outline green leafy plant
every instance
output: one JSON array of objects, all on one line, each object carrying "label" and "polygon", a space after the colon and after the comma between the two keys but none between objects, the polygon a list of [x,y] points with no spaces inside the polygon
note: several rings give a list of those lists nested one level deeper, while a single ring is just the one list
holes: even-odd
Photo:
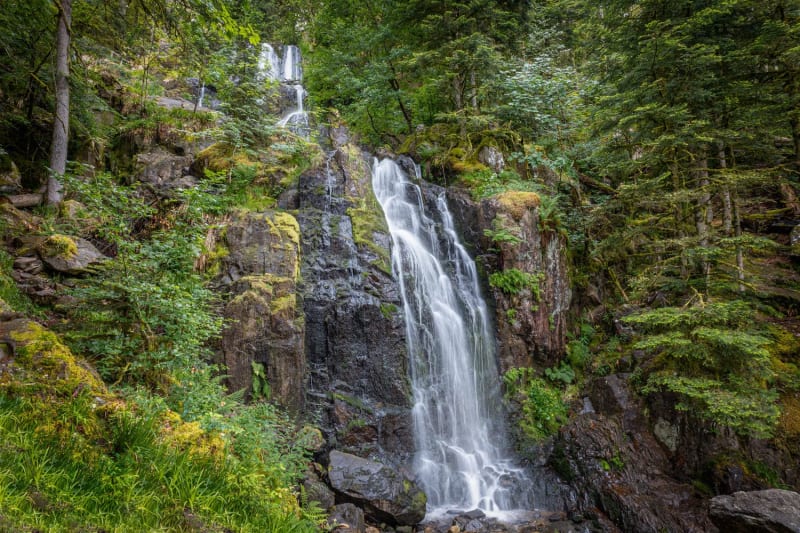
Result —
[{"label": "green leafy plant", "polygon": [[529,368],[511,368],[503,377],[507,399],[519,405],[520,425],[526,437],[534,441],[539,441],[554,434],[568,418],[568,408],[562,399],[561,391],[549,384],[544,380],[535,376],[534,370]]},{"label": "green leafy plant", "polygon": [[559,366],[545,369],[544,372],[545,376],[551,381],[556,382],[561,382],[566,385],[571,384],[575,379],[575,372],[567,361],[562,361]]},{"label": "green leafy plant", "polygon": [[625,318],[624,322],[639,329],[641,336],[634,346],[655,356],[647,374],[646,384],[641,391],[645,393],[668,391],[678,394],[682,399],[675,407],[680,410],[690,411],[705,419],[731,428],[740,433],[770,436],[776,424],[779,410],[776,402],[778,395],[769,385],[775,374],[769,348],[772,341],[765,333],[754,328],[756,314],[746,301],[737,300],[728,302],[719,302],[688,308],[666,307],[643,312]]},{"label": "green leafy plant", "polygon": [[543,276],[541,273],[533,274],[513,268],[493,273],[489,276],[489,285],[496,288],[509,295],[521,295],[525,290],[529,291],[535,302],[540,300],[540,288],[539,284]]}]

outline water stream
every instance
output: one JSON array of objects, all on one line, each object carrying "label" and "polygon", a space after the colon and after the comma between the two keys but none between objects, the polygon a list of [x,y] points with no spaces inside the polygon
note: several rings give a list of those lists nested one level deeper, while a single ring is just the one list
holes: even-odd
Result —
[{"label": "water stream", "polygon": [[285,45],[283,52],[284,55],[281,67],[281,84],[294,89],[295,101],[295,107],[289,110],[278,123],[279,126],[288,128],[296,134],[308,137],[310,133],[308,114],[305,110],[304,105],[304,100],[307,94],[302,84],[302,76],[301,55],[298,47],[294,45]]},{"label": "water stream", "polygon": [[492,327],[487,306],[481,295],[476,266],[457,236],[444,194],[438,197],[435,208],[427,212],[421,191],[392,160],[385,159],[373,167],[373,189],[383,209],[393,241],[392,259],[393,271],[399,282],[404,306],[414,403],[413,412],[415,440],[415,472],[428,497],[428,518],[433,519],[450,511],[480,509],[490,516],[507,519],[534,506],[528,488],[531,484],[524,471],[515,464],[507,450]]}]

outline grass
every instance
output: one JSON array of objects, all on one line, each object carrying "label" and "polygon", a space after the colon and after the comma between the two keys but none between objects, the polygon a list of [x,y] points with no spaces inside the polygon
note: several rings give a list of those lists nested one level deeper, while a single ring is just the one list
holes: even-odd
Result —
[{"label": "grass", "polygon": [[[294,495],[286,489],[275,485],[266,474],[248,470],[233,455],[202,453],[173,445],[161,435],[159,418],[152,416],[141,416],[128,410],[119,411],[104,421],[105,438],[93,443],[79,437],[65,441],[29,414],[42,408],[31,401],[3,396],[0,400],[0,431],[4,435],[0,447],[0,529],[22,531],[30,528],[51,531],[182,531],[202,524],[211,530],[297,532],[316,531],[314,523],[301,517]],[[76,434],[80,434],[80,418],[88,415],[79,408],[73,417],[64,420]]]}]

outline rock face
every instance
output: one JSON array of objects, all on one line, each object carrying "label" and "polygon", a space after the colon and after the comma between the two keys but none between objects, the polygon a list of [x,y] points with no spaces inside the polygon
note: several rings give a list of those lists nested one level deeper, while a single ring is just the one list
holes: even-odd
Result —
[{"label": "rock face", "polygon": [[303,386],[306,368],[304,349],[304,320],[297,290],[300,261],[299,226],[291,214],[274,211],[257,212],[241,211],[234,214],[225,231],[219,282],[228,294],[223,315],[228,322],[221,339],[221,357],[227,368],[230,390],[247,390],[254,396],[271,396],[286,406],[300,411],[303,405]]},{"label": "rock face", "polygon": [[579,505],[584,512],[598,507],[625,531],[650,532],[670,531],[697,532],[715,530],[707,517],[703,501],[695,495],[692,486],[678,482],[669,475],[672,467],[664,450],[650,431],[646,420],[641,414],[642,405],[633,400],[624,375],[604,377],[590,386],[592,403],[597,411],[587,410],[572,419],[560,432],[550,462],[579,494]]},{"label": "rock face", "polygon": [[332,146],[324,164],[301,175],[296,193],[290,191],[287,197],[296,200],[301,231],[303,296],[306,325],[306,350],[308,361],[307,412],[318,420],[328,441],[332,446],[364,456],[402,464],[411,452],[410,389],[407,374],[407,355],[400,297],[389,267],[389,240],[383,215],[371,189],[371,170],[364,154],[348,139],[346,129],[330,131]]},{"label": "rock face", "polygon": [[569,307],[572,297],[569,280],[565,238],[557,229],[555,223],[547,219],[541,205],[541,199],[536,193],[518,192],[504,193],[475,203],[465,192],[450,189],[447,194],[450,208],[466,242],[476,244],[475,254],[491,274],[515,271],[536,287],[526,286],[517,291],[491,286],[488,291],[495,299],[498,336],[498,355],[502,372],[514,367],[529,367],[535,364],[550,366],[561,357],[565,350]]},{"label": "rock face", "polygon": [[710,504],[710,515],[712,520],[721,532],[732,533],[800,533],[800,494],[791,491],[775,489],[761,491],[743,492],[737,492],[731,495],[723,495],[714,497]]},{"label": "rock face", "polygon": [[331,451],[328,472],[330,485],[340,497],[351,501],[363,508],[367,516],[379,523],[384,522],[400,525],[416,525],[424,518],[426,509],[426,496],[413,482],[396,471],[379,463],[336,451]]}]

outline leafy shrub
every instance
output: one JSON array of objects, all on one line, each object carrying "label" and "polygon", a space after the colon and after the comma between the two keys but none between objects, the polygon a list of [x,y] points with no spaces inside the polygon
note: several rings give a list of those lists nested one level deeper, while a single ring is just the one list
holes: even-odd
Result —
[{"label": "leafy shrub", "polygon": [[508,295],[520,295],[526,290],[530,291],[532,296],[535,301],[539,301],[540,295],[540,290],[539,283],[543,277],[541,273],[537,274],[527,273],[515,268],[505,270],[493,273],[489,277],[489,285],[498,289]]},{"label": "leafy shrub", "polygon": [[562,395],[559,390],[542,379],[535,376],[533,369],[527,368],[513,368],[504,374],[504,381],[506,388],[506,399],[519,404],[521,417],[520,425],[526,437],[534,441],[539,441],[556,433],[562,424],[566,422],[568,414],[568,407],[562,399]]},{"label": "leafy shrub", "polygon": [[647,377],[642,392],[649,393],[666,390],[679,394],[682,399],[675,407],[680,410],[691,411],[712,422],[727,426],[742,434],[754,434],[763,438],[771,435],[778,419],[777,393],[767,386],[775,375],[769,347],[772,342],[765,332],[755,329],[755,313],[748,303],[743,301],[712,303],[701,307],[684,308],[668,307],[651,310],[623,318],[624,322],[638,328],[643,333],[633,347],[656,356],[647,371]]}]

